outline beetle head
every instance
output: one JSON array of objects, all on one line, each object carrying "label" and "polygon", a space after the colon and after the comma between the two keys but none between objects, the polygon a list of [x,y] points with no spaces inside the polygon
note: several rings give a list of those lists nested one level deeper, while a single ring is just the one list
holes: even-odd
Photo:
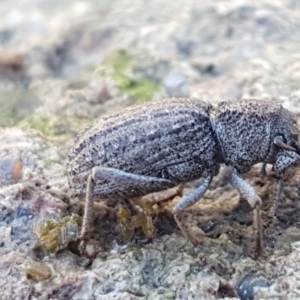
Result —
[{"label": "beetle head", "polygon": [[297,152],[299,155],[300,153],[299,132],[299,128],[298,128],[296,115],[287,110],[283,108],[282,108],[278,118],[275,123],[274,130],[274,135],[280,137],[279,141],[279,144],[274,143],[281,149],[290,150]]}]

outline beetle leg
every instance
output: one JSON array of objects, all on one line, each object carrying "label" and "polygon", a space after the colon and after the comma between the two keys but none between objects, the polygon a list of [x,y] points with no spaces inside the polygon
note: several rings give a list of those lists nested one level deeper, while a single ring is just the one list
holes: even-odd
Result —
[{"label": "beetle leg", "polygon": [[269,208],[268,215],[270,217],[274,217],[275,214],[279,204],[280,196],[282,189],[282,180],[279,180],[276,185],[275,190],[275,194],[272,203],[271,207]]},{"label": "beetle leg", "polygon": [[[90,236],[90,226],[92,218],[93,210],[93,201],[94,189],[97,182],[112,182],[117,184],[118,188],[117,192],[121,198],[125,198],[133,192],[131,191],[139,191],[141,195],[145,195],[150,193],[159,191],[167,189],[176,186],[176,183],[169,180],[153,177],[145,176],[129,173],[119,170],[111,168],[99,167],[94,167],[91,173],[88,177],[85,204],[85,209],[83,219],[83,223],[80,236],[81,241],[79,247],[80,253],[85,254],[85,248]],[[98,195],[101,197],[101,194]]]},{"label": "beetle leg", "polygon": [[250,206],[252,207],[254,215],[254,219],[253,224],[254,222],[255,241],[256,245],[255,246],[255,252],[254,257],[257,258],[262,253],[263,247],[262,237],[263,233],[262,226],[261,209],[262,202],[261,198],[257,194],[252,186],[242,178],[236,169],[234,168],[232,175],[232,184],[238,191],[243,198],[246,199]]},{"label": "beetle leg", "polygon": [[185,196],[177,203],[173,209],[174,217],[176,221],[184,236],[195,246],[199,243],[198,239],[197,239],[191,234],[190,234],[188,229],[184,223],[182,219],[182,214],[185,209],[191,206],[197,202],[204,194],[208,188],[212,180],[213,176],[214,175],[209,175],[200,186],[191,193]]},{"label": "beetle leg", "polygon": [[155,205],[156,204],[160,207],[161,207],[174,199],[174,198],[179,197],[183,197],[184,184],[183,183],[179,185],[178,185],[175,191],[172,190],[174,189],[165,192],[163,196],[160,193],[160,192],[147,195],[141,198],[143,199],[140,200],[150,203],[151,205]]},{"label": "beetle leg", "polygon": [[262,177],[266,177],[267,173],[266,172],[266,167],[267,163],[265,161],[262,165],[262,167],[260,173],[261,178]]},{"label": "beetle leg", "polygon": [[295,151],[297,150],[295,148],[288,145],[283,142],[283,138],[280,136],[275,136],[271,144],[270,149],[263,163],[261,171],[261,176],[264,177],[267,175],[266,172],[266,166],[269,162],[273,161],[277,151],[278,151],[278,148]]},{"label": "beetle leg", "polygon": [[283,141],[283,137],[281,136],[276,136],[273,140],[273,144],[278,147],[282,149],[293,151],[297,152],[297,149],[287,144]]},{"label": "beetle leg", "polygon": [[[261,171],[261,175],[262,177],[266,176],[266,164],[274,159],[274,155],[275,156],[278,149],[283,149],[295,152],[297,152],[297,148],[288,145],[283,141],[283,137],[281,136],[275,136],[272,142],[270,149],[264,162]],[[298,145],[296,142],[295,145],[297,147]]]},{"label": "beetle leg", "polygon": [[89,174],[87,182],[87,187],[85,203],[85,207],[84,211],[83,222],[80,237],[80,241],[79,250],[81,254],[85,253],[86,244],[89,239],[90,235],[90,220],[92,219],[93,207],[93,193],[95,185],[95,183],[92,177],[93,176]]}]

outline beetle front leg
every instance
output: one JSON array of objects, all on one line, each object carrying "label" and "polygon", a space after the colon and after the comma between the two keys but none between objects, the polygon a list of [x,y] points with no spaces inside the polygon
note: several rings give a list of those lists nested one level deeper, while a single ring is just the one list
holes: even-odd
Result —
[{"label": "beetle front leg", "polygon": [[[175,186],[176,184],[169,180],[153,177],[145,176],[129,173],[119,170],[111,168],[99,167],[94,167],[91,173],[88,177],[85,204],[85,209],[83,219],[83,223],[80,238],[81,241],[79,247],[80,253],[85,253],[86,244],[90,237],[90,226],[92,218],[93,208],[93,201],[94,189],[98,181],[100,182],[104,181],[107,182],[116,183],[120,196],[120,198],[124,198],[128,197],[134,191],[140,191],[141,195],[145,195],[150,193],[159,191],[170,188]],[[101,197],[101,193],[99,196]]]},{"label": "beetle front leg", "polygon": [[185,209],[191,206],[197,202],[204,194],[208,188],[212,180],[213,176],[214,175],[209,175],[199,187],[197,188],[191,193],[183,197],[175,206],[173,210],[174,216],[175,219],[184,236],[195,246],[199,243],[198,239],[197,239],[191,234],[190,233],[183,220],[182,219],[182,214]]},{"label": "beetle front leg", "polygon": [[300,162],[300,158],[299,154],[294,151],[280,151],[277,156],[270,175],[272,175],[278,180],[275,189],[275,193],[272,204],[269,210],[268,214],[271,218],[275,215],[279,202],[282,189],[282,184],[283,182],[293,178],[297,173],[299,169]]},{"label": "beetle front leg", "polygon": [[267,175],[266,172],[266,166],[268,162],[272,161],[276,154],[279,149],[284,150],[282,149],[290,151],[297,152],[297,150],[296,148],[289,145],[284,142],[283,137],[279,135],[280,136],[275,136],[272,142],[270,149],[264,162],[261,170],[261,176],[264,177]]},{"label": "beetle front leg", "polygon": [[256,243],[255,248],[255,252],[254,257],[257,258],[259,257],[263,250],[263,239],[261,211],[262,200],[257,194],[252,186],[242,178],[236,169],[234,167],[232,174],[232,184],[238,191],[242,197],[246,199],[250,206],[252,207],[254,215],[254,221],[255,241]]}]

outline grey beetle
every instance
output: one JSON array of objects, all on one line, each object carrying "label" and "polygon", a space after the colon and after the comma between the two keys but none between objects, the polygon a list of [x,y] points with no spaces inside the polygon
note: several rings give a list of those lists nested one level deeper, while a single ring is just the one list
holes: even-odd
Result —
[{"label": "grey beetle", "polygon": [[102,118],[87,128],[77,136],[69,153],[68,172],[69,184],[73,195],[86,194],[86,200],[81,237],[81,250],[85,248],[89,235],[90,222],[93,208],[93,194],[103,199],[128,199],[171,188],[183,183],[204,177],[204,181],[192,192],[181,199],[173,209],[175,219],[184,236],[196,246],[198,241],[184,224],[182,217],[182,212],[201,198],[218,172],[221,162],[232,167],[231,183],[246,200],[254,210],[254,224],[256,240],[256,257],[262,252],[262,228],[260,211],[261,200],[251,185],[242,178],[241,174],[249,171],[252,166],[258,163],[263,163],[262,174],[265,174],[265,164],[273,164],[272,172],[278,178],[272,214],[275,211],[281,188],[281,183],[294,175],[300,163],[300,145],[298,141],[298,129],[295,115],[283,108],[279,103],[272,101],[262,101],[253,99],[224,101],[214,107],[208,103],[192,98],[170,98],[130,107]]}]

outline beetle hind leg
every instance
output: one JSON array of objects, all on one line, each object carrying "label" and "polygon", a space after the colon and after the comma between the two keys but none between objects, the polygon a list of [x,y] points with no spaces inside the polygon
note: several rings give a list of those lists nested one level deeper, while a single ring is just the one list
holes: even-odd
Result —
[{"label": "beetle hind leg", "polygon": [[[112,197],[118,197],[124,199],[136,196],[140,196],[170,188],[176,186],[176,183],[166,179],[134,174],[111,168],[101,167],[93,167],[91,174],[88,176],[87,183],[85,205],[85,209],[83,219],[83,223],[80,236],[80,241],[79,250],[81,254],[86,254],[86,246],[90,236],[90,227],[92,219],[93,209],[93,197],[95,188],[97,183],[108,182],[115,183],[116,189],[111,191],[110,190]],[[101,198],[104,194],[106,198],[109,198],[109,194],[107,194],[107,189],[103,188],[103,194],[96,192]]]},{"label": "beetle hind leg", "polygon": [[80,239],[79,250],[80,254],[85,254],[86,245],[90,237],[90,225],[92,217],[93,211],[93,195],[95,184],[94,179],[93,181],[92,174],[88,176],[87,184],[87,188],[85,202],[85,206],[83,218],[83,222],[81,232],[79,239]]},{"label": "beetle hind leg", "polygon": [[280,200],[280,196],[282,189],[282,180],[278,180],[277,185],[276,183],[275,191],[272,203],[270,207],[268,212],[268,216],[272,218],[273,217],[275,216]]}]

